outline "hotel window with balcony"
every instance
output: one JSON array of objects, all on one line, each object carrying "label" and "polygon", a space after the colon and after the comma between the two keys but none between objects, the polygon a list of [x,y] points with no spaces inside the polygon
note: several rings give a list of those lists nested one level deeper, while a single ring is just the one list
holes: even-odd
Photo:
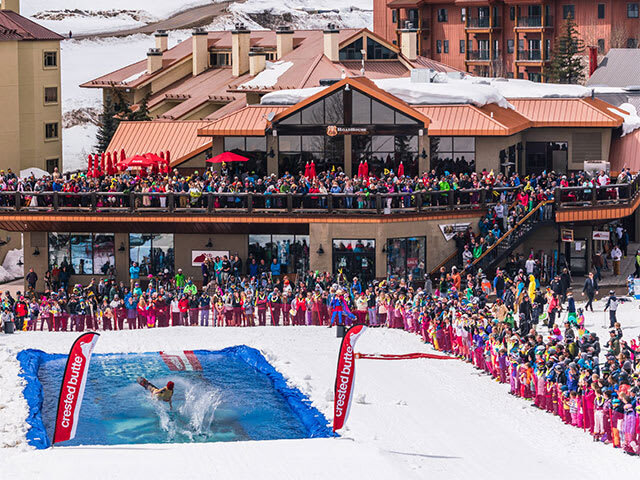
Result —
[{"label": "hotel window with balcony", "polygon": [[171,276],[174,271],[175,257],[174,242],[174,238],[173,234],[129,234],[130,265],[136,262],[140,269],[140,278],[144,277],[150,274],[156,275],[166,271]]},{"label": "hotel window with balcony", "polygon": [[397,9],[393,9],[392,12],[392,23],[396,24],[397,22],[398,24],[398,11]]},{"label": "hotel window with balcony", "polygon": [[563,5],[562,8],[563,15],[563,19],[567,19],[570,17],[575,20],[575,6],[573,5]]},{"label": "hotel window with balcony", "polygon": [[43,64],[44,68],[56,68],[58,65],[58,53],[55,51],[45,51],[43,55]]},{"label": "hotel window with balcony", "polygon": [[640,11],[638,3],[628,3],[627,6],[627,14],[628,18],[638,18],[639,16]]},{"label": "hotel window with balcony", "polygon": [[45,126],[45,138],[46,140],[50,140],[57,139],[58,137],[58,130],[59,130],[57,121],[52,123],[46,123]]},{"label": "hotel window with balcony", "polygon": [[418,9],[408,9],[407,12],[407,20],[412,24],[413,28],[418,28],[419,26],[419,14]]},{"label": "hotel window with balcony", "polygon": [[600,19],[604,19],[605,17],[605,4],[598,4],[597,7],[597,18]]},{"label": "hotel window with balcony", "polygon": [[445,8],[439,8],[437,12],[437,21],[442,23],[447,22],[448,22],[448,10]]},{"label": "hotel window with balcony", "polygon": [[509,8],[509,15],[510,21],[515,21],[515,19],[516,7],[512,7],[514,6],[510,7]]},{"label": "hotel window with balcony", "polygon": [[511,54],[514,53],[514,39],[507,39],[507,53]]},{"label": "hotel window with balcony", "polygon": [[48,233],[48,263],[50,268],[56,265],[60,267],[65,266],[71,266],[73,274],[82,275],[107,275],[111,269],[115,268],[115,236],[111,233],[90,234],[76,233],[69,234],[59,233]]},{"label": "hotel window with balcony", "polygon": [[57,104],[58,102],[58,88],[56,87],[45,87],[44,90],[44,103],[47,104]]}]

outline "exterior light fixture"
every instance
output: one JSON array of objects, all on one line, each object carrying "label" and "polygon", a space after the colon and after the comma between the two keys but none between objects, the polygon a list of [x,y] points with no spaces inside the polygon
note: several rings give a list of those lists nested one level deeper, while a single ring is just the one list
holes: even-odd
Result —
[{"label": "exterior light fixture", "polygon": [[211,239],[210,237],[206,245],[204,246],[207,248],[212,248],[213,246],[213,244]]},{"label": "exterior light fixture", "polygon": [[123,252],[125,251],[125,247],[124,242],[121,242],[121,243],[118,250],[119,252]]},{"label": "exterior light fixture", "polygon": [[273,148],[271,148],[267,155],[269,158],[273,158],[275,157],[275,153]]},{"label": "exterior light fixture", "polygon": [[318,249],[317,252],[318,255],[323,255],[325,253],[323,248],[321,244],[320,244]]},{"label": "exterior light fixture", "polygon": [[420,158],[426,159],[427,157],[426,149],[424,148],[423,148],[420,156],[422,157]]},{"label": "exterior light fixture", "polygon": [[33,254],[33,256],[39,256],[40,254],[39,248],[37,247],[35,247]]}]

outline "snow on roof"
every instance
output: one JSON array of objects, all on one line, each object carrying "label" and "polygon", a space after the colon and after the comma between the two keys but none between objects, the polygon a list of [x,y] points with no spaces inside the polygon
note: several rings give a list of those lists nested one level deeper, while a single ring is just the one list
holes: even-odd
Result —
[{"label": "snow on roof", "polygon": [[[407,77],[399,78],[373,79],[374,83],[380,88],[406,102],[415,105],[429,105],[470,104],[479,107],[489,104],[495,104],[503,108],[513,108],[509,103],[508,99],[565,98],[582,98],[589,97],[592,93],[592,89],[577,85],[545,84],[518,79],[484,78],[469,76],[461,78],[453,78],[447,75],[437,74],[432,78],[431,82],[416,82]],[[269,93],[262,98],[262,104],[277,105],[288,105],[297,103],[320,91],[323,88],[306,88],[308,89],[286,90]]]},{"label": "snow on roof", "polygon": [[625,103],[616,108],[608,108],[608,110],[617,115],[622,117],[624,121],[622,127],[622,137],[640,128],[640,118],[634,105],[627,103]]},{"label": "snow on roof", "polygon": [[291,61],[286,62],[282,61],[272,62],[267,61],[265,69],[252,79],[238,86],[239,89],[263,88],[273,87],[277,82],[279,77],[294,65]]},{"label": "snow on roof", "polygon": [[48,175],[50,174],[46,171],[36,167],[32,167],[20,171],[20,178],[28,178],[33,174],[36,179],[38,179]]}]

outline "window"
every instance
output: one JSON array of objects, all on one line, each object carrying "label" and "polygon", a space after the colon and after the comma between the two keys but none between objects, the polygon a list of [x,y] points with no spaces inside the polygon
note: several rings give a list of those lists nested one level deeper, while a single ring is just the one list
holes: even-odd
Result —
[{"label": "window", "polygon": [[460,45],[459,50],[460,48],[460,53],[465,53],[465,40],[460,40]]},{"label": "window", "polygon": [[515,11],[516,13],[515,6],[514,8],[513,6],[509,8],[509,15],[510,21],[515,21]]},{"label": "window", "polygon": [[398,17],[397,13],[398,13],[397,9],[393,9],[392,12],[392,23],[398,23]]},{"label": "window", "polygon": [[223,53],[211,52],[209,62],[212,67],[218,66],[218,67],[222,66],[226,66],[230,65],[230,53]]},{"label": "window", "polygon": [[396,238],[388,239],[387,244],[387,275],[392,276],[406,277],[411,274],[414,281],[422,280],[425,272],[426,252],[426,237],[420,237]]},{"label": "window", "polygon": [[[251,264],[251,258],[255,258],[260,268],[264,269],[268,272],[273,259],[277,258],[281,266],[281,272],[284,274],[297,273],[308,270],[309,254],[309,235],[249,235],[249,242],[248,249],[249,259],[248,264]],[[265,267],[262,267],[262,260],[264,260]]]},{"label": "window", "polygon": [[140,268],[140,276],[142,277],[151,274],[155,275],[165,271],[172,275],[174,271],[174,239],[173,234],[129,234],[130,265],[136,262]]},{"label": "window", "polygon": [[45,139],[57,139],[58,137],[58,123],[56,122],[54,123],[46,123],[45,126]]},{"label": "window", "polygon": [[633,38],[628,38],[627,40],[626,47],[630,49],[634,49],[637,48],[637,39]]},{"label": "window", "polygon": [[507,53],[514,53],[514,39],[507,39]]},{"label": "window", "polygon": [[44,68],[53,68],[57,67],[58,62],[57,61],[57,52],[55,51],[46,51],[43,55],[43,62]]},{"label": "window", "polygon": [[349,280],[356,276],[362,281],[367,282],[375,278],[375,239],[333,239],[333,273],[337,274],[341,272]]},{"label": "window", "polygon": [[70,234],[56,233],[48,233],[48,264],[50,269],[55,266],[62,267],[66,266],[71,268],[72,274],[83,275],[107,275],[111,269],[115,267],[115,236],[111,233],[92,234],[86,233],[74,233]]},{"label": "window", "polygon": [[366,161],[369,165],[371,173],[376,176],[381,176],[385,171],[392,171],[397,172],[401,162],[405,170],[405,174],[411,176],[418,175],[418,137],[414,135],[375,135],[369,136],[359,135],[352,138],[352,171],[357,171],[358,166],[361,161]]},{"label": "window", "polygon": [[597,7],[597,18],[600,19],[604,19],[605,17],[605,4],[598,4]]},{"label": "window", "polygon": [[563,19],[566,19],[570,17],[575,20],[575,6],[573,5],[563,5],[562,9],[563,13]]},{"label": "window", "polygon": [[438,22],[448,22],[448,10],[445,8],[439,8],[437,14],[437,18]]},{"label": "window", "polygon": [[430,137],[431,163],[431,168],[436,170],[440,175],[445,171],[458,173],[475,171],[475,137]]},{"label": "window", "polygon": [[444,53],[447,54],[449,53],[449,40],[444,40]]},{"label": "window", "polygon": [[598,39],[597,42],[598,53],[603,54],[604,54],[605,48],[605,40],[603,39]]},{"label": "window", "polygon": [[58,101],[58,91],[57,87],[45,87],[44,90],[44,103],[48,104],[57,103]]},{"label": "window", "polygon": [[461,8],[461,23],[465,24],[466,22],[467,12],[465,7]]},{"label": "window", "polygon": [[236,153],[249,159],[243,166],[244,171],[254,172],[259,175],[266,175],[266,151],[267,153],[265,136],[255,137],[233,137],[229,136],[224,138],[224,150],[230,152]]},{"label": "window", "polygon": [[436,53],[441,54],[442,52],[442,42],[441,40],[437,40],[436,43]]},{"label": "window", "polygon": [[628,3],[627,6],[627,14],[628,18],[638,18],[639,16],[639,4],[637,3]]},{"label": "window", "polygon": [[[397,59],[397,53],[391,50],[377,42],[373,39],[367,36],[367,59]],[[417,23],[413,24],[417,26]]]},{"label": "window", "polygon": [[533,81],[531,82],[536,82],[540,83],[542,81],[542,77],[541,73],[537,72],[531,72],[529,73],[528,74],[528,80]]},{"label": "window", "polygon": [[342,169],[344,164],[344,135],[337,135],[333,137],[323,135],[278,135],[279,148],[279,162],[278,167],[281,174],[288,172],[295,174],[302,173],[306,164],[313,161],[319,171],[328,171],[335,167],[335,169]]},{"label": "window", "polygon": [[59,160],[58,158],[55,158],[51,159],[47,159],[46,162],[46,171],[51,174],[55,171],[55,169],[59,167]]},{"label": "window", "polygon": [[339,60],[357,60],[362,59],[363,39],[364,38],[360,37],[350,44],[340,49],[339,54]]}]

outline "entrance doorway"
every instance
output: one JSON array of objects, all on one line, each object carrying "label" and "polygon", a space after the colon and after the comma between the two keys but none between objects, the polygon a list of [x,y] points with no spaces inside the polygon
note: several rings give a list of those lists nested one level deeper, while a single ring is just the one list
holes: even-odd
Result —
[{"label": "entrance doorway", "polygon": [[582,275],[587,275],[587,239],[574,239],[574,242],[566,242],[565,252],[569,267],[573,274]]},{"label": "entrance doorway", "polygon": [[333,271],[334,275],[341,273],[345,276],[349,283],[352,278],[357,276],[363,283],[371,281],[375,278],[375,240],[371,239],[333,239]]}]

